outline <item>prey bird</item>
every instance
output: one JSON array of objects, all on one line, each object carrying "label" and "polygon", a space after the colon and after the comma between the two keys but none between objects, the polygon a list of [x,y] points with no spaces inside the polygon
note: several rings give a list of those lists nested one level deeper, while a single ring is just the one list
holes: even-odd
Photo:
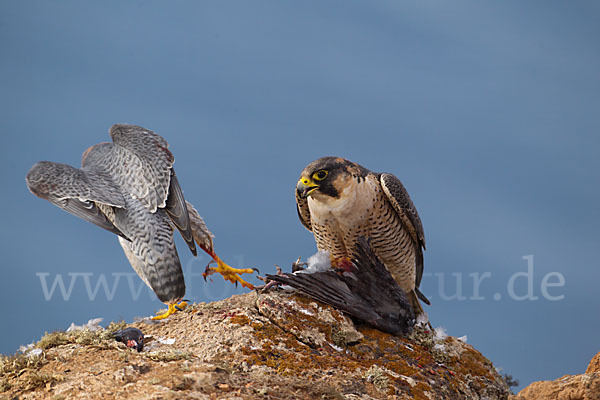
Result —
[{"label": "prey bird", "polygon": [[318,249],[328,251],[332,259],[332,266],[343,269],[353,257],[352,251],[356,248],[359,237],[369,238],[372,250],[406,294],[416,316],[424,313],[419,300],[429,303],[426,297],[420,292],[419,287],[423,272],[423,251],[425,247],[425,237],[420,217],[404,186],[396,176],[388,173],[375,173],[355,163],[339,157],[323,157],[309,164],[302,172],[296,186],[296,201],[298,214],[301,222],[314,235]]},{"label": "prey bird", "polygon": [[204,277],[217,271],[226,279],[252,289],[252,285],[243,280],[238,274],[251,273],[255,269],[234,269],[223,262],[215,253],[212,234],[195,208],[185,200],[173,166],[174,158],[165,139],[152,131],[135,125],[117,124],[110,128],[109,133],[113,142],[100,143],[90,147],[83,153],[81,169],[64,164],[45,161],[37,162],[26,175],[26,182],[31,192],[74,215],[116,234],[130,264],[140,277],[169,308],[165,313],[153,318],[162,320],[187,304],[183,299],[185,292],[185,284],[180,261],[173,238],[174,228],[179,231],[193,255],[197,255],[196,244],[217,263],[217,267],[207,267]]},{"label": "prey bird", "polygon": [[415,324],[415,316],[412,308],[406,297],[405,293],[399,286],[390,273],[373,252],[367,240],[362,236],[357,239],[355,247],[352,252],[352,267],[341,271],[336,271],[332,269],[308,273],[302,270],[295,273],[279,273],[275,275],[265,275],[269,280],[288,285],[319,301],[328,304],[361,321],[385,332],[393,334],[407,334]]}]

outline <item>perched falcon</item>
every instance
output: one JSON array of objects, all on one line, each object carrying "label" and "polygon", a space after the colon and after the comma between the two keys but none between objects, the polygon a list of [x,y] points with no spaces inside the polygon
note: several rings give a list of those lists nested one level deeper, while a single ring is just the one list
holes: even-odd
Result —
[{"label": "perched falcon", "polygon": [[[92,146],[83,153],[81,169],[64,164],[42,161],[34,165],[26,176],[26,183],[32,193],[81,218],[116,234],[127,258],[138,275],[156,294],[159,299],[168,305],[168,311],[155,319],[166,318],[178,309],[177,304],[184,298],[185,284],[179,257],[174,243],[173,232],[177,227],[192,253],[196,256],[196,244],[211,256],[218,268],[207,268],[206,274],[217,272],[223,274],[224,278],[250,288],[254,287],[240,278],[238,273],[251,273],[253,269],[232,269],[214,253],[212,235],[195,208],[185,200],[173,168],[174,158],[165,139],[152,131],[135,125],[117,124],[111,127],[109,133],[114,143],[102,143]],[[186,306],[184,301],[178,306]]]},{"label": "perched falcon", "polygon": [[296,187],[296,199],[298,215],[303,225],[314,234],[318,249],[328,251],[335,265],[336,260],[352,259],[359,237],[368,238],[375,254],[390,272],[398,284],[406,293],[416,315],[424,313],[418,299],[430,304],[419,288],[423,272],[423,251],[425,247],[424,231],[419,215],[406,190],[398,178],[388,173],[375,173],[355,163],[339,157],[323,157],[309,164],[302,172]]}]

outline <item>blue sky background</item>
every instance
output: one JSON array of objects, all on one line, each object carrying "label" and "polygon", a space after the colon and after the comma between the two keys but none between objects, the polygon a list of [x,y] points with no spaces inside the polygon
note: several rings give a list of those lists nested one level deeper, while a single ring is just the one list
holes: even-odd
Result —
[{"label": "blue sky background", "polygon": [[[102,273],[114,285],[115,274],[132,271],[115,237],[28,193],[24,180],[27,170],[40,159],[79,165],[82,152],[92,144],[109,140],[108,127],[115,122],[140,124],[166,137],[176,158],[175,166],[187,199],[197,207],[216,236],[216,251],[230,263],[257,266],[266,274],[278,263],[286,269],[297,256],[315,253],[314,240],[297,220],[293,192],[298,175],[306,164],[323,155],[341,155],[376,171],[393,172],[405,183],[424,223],[428,247],[422,289],[433,302],[427,309],[434,324],[445,326],[451,335],[468,335],[468,342],[523,383],[581,372],[600,347],[598,232],[600,195],[600,45],[600,3],[593,1],[361,1],[258,1],[169,2],[133,1],[5,1],[0,3],[0,127],[4,144],[0,147],[3,221],[0,230],[2,256],[0,353],[9,353],[49,332],[99,316],[108,321],[150,314],[162,304],[146,291],[135,301],[125,278],[118,282],[112,301],[101,291],[91,301],[80,275],[67,302],[58,290],[46,301],[38,273],[48,273],[48,285],[59,275],[69,286],[69,273],[89,273],[92,290]],[[211,301],[247,291],[223,284],[218,276],[211,285],[199,278],[208,257],[195,259],[177,239],[188,286],[187,297],[195,301]],[[527,271],[526,255],[534,255],[533,294],[539,299],[518,301],[508,296],[507,284],[513,274]],[[540,286],[546,273],[560,272],[566,285],[547,289],[552,296],[565,296],[559,301],[544,299]],[[475,301],[471,273],[492,274],[483,281]],[[461,274],[463,300],[443,300],[456,291],[456,274]],[[528,290],[525,277],[515,279],[515,292],[521,296]]]}]

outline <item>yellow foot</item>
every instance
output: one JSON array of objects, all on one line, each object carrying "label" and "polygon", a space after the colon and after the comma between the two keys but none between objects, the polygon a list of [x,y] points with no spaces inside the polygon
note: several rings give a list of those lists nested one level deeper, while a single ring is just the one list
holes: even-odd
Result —
[{"label": "yellow foot", "polygon": [[217,263],[218,267],[211,267],[207,265],[206,269],[202,276],[206,279],[210,275],[217,273],[221,274],[224,279],[236,284],[240,283],[244,287],[248,288],[253,290],[255,286],[247,282],[240,277],[239,274],[252,273],[259,270],[253,268],[239,269],[230,267],[216,256],[214,258]]},{"label": "yellow foot", "polygon": [[176,312],[179,311],[183,310],[187,305],[187,301],[183,301],[178,304],[169,304],[166,312],[152,317],[152,320],[160,320],[165,319]]}]

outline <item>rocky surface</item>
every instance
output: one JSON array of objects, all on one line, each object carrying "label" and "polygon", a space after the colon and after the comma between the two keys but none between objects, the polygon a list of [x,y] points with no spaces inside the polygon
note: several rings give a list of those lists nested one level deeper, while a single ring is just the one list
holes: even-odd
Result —
[{"label": "rocky surface", "polygon": [[27,353],[0,359],[0,398],[13,399],[121,398],[142,399],[304,399],[508,399],[509,389],[490,362],[471,346],[455,338],[433,333],[422,327],[417,329],[408,337],[393,336],[365,326],[355,327],[351,320],[332,308],[296,294],[274,291],[266,293],[254,292],[207,304],[195,304],[161,322],[140,321],[129,325],[140,329],[148,336],[143,351],[139,353],[112,339],[110,332],[122,328],[125,324],[113,324],[105,330],[48,334]]},{"label": "rocky surface", "polygon": [[585,374],[577,375],[566,375],[553,381],[544,381],[534,382],[519,392],[517,396],[512,396],[510,400],[600,400],[600,352],[590,361]]},{"label": "rocky surface", "polygon": [[586,370],[586,374],[596,373],[600,373],[600,352],[593,357],[588,366]]}]

